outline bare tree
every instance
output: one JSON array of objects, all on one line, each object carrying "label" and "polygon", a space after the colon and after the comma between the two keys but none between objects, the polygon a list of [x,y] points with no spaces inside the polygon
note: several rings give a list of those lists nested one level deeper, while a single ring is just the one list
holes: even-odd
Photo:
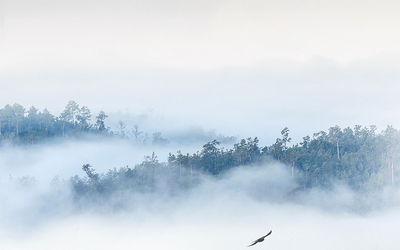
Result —
[{"label": "bare tree", "polygon": [[135,137],[135,141],[136,143],[138,142],[138,138],[140,135],[141,133],[142,135],[143,131],[139,131],[139,126],[136,124],[135,124],[132,129],[132,132]]},{"label": "bare tree", "polygon": [[120,131],[120,135],[123,139],[125,136],[125,130],[126,126],[125,122],[121,121],[118,122],[118,127]]}]

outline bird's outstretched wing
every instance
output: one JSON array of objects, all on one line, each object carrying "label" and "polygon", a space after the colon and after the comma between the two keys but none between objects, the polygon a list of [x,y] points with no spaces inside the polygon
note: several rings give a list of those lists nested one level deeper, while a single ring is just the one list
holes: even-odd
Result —
[{"label": "bird's outstretched wing", "polygon": [[268,235],[272,234],[272,229],[269,233],[262,237],[254,241],[251,245],[247,246],[248,247],[252,246],[260,242],[264,241],[265,237],[270,236]]},{"label": "bird's outstretched wing", "polygon": [[247,246],[248,247],[252,246],[258,243],[257,241],[254,241],[252,244]]},{"label": "bird's outstretched wing", "polygon": [[272,229],[268,234],[263,237],[264,238],[270,235],[271,233],[272,235]]}]

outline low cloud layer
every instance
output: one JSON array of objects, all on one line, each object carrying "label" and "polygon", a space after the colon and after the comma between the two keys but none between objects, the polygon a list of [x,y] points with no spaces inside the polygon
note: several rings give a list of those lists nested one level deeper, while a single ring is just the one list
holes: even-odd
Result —
[{"label": "low cloud layer", "polygon": [[[380,196],[380,205],[366,210],[357,207],[360,194],[354,193],[345,187],[339,185],[331,190],[314,190],[296,195],[291,192],[298,186],[293,181],[289,167],[275,163],[266,165],[237,168],[218,178],[203,176],[201,184],[193,189],[171,196],[164,192],[148,193],[130,193],[110,199],[108,204],[98,204],[81,202],[78,209],[67,183],[52,183],[46,188],[22,180],[6,181],[2,180],[0,196],[2,203],[0,211],[0,234],[2,238],[1,247],[5,249],[101,249],[136,249],[243,249],[254,240],[272,230],[272,235],[255,247],[264,247],[276,249],[342,249],[346,250],[363,249],[398,249],[397,234],[399,229],[400,215],[398,204],[399,194],[395,192],[386,197]],[[114,210],[112,205],[122,201],[127,205],[124,209]],[[375,200],[372,194],[364,199]]]},{"label": "low cloud layer", "polygon": [[193,71],[160,71],[156,70],[140,71],[58,71],[27,74],[0,74],[0,80],[6,84],[0,84],[0,91],[8,94],[0,101],[1,107],[10,104],[19,103],[28,109],[33,105],[41,110],[46,108],[57,117],[64,109],[66,104],[71,100],[92,110],[92,120],[102,110],[109,115],[105,123],[115,131],[120,120],[124,121],[129,129],[137,123],[141,130],[152,133],[160,131],[165,135],[201,127],[206,131],[215,129],[217,134],[222,133],[227,136],[252,137],[258,136],[263,144],[272,144],[285,126],[289,128],[294,142],[301,142],[303,137],[336,125],[343,127],[358,125],[366,126],[376,125],[381,132],[388,124],[399,128],[400,120],[394,115],[400,107],[396,93],[400,90],[397,83],[399,59],[393,58],[374,58],[356,63],[350,66],[342,66],[328,60],[318,58],[308,64],[296,65],[289,64],[245,70]]},{"label": "low cloud layer", "polygon": [[[166,147],[139,147],[131,141],[100,141],[94,140],[58,142],[27,147],[0,147],[0,249],[15,250],[80,249],[180,249],[184,250],[243,249],[259,237],[273,229],[272,235],[254,247],[267,249],[332,250],[398,249],[398,233],[400,229],[400,192],[391,188],[359,194],[336,182],[330,190],[315,189],[304,191],[294,182],[287,166],[274,164],[237,168],[217,178],[201,175],[199,184],[188,191],[168,192],[162,178],[156,193],[127,192],[116,193],[107,200],[76,200],[68,179],[73,176],[83,177],[82,164],[91,164],[97,173],[140,163],[145,155],[156,153],[160,161],[166,161],[168,154],[181,150],[183,154],[197,152],[212,133],[241,138],[258,137],[262,146],[273,144],[283,128],[288,127],[294,143],[301,142],[303,137],[333,126],[376,125],[379,131],[389,125],[400,126],[399,109],[399,2],[371,0],[361,6],[358,1],[212,1],[108,1],[52,1],[0,0],[0,79],[1,107],[18,103],[28,109],[33,105],[41,110],[45,108],[58,117],[69,100],[74,100],[92,111],[92,120],[102,109],[110,117],[104,122],[114,131],[122,120],[130,130],[135,124],[150,135],[160,131],[171,143]],[[194,140],[182,140],[190,135]]]}]

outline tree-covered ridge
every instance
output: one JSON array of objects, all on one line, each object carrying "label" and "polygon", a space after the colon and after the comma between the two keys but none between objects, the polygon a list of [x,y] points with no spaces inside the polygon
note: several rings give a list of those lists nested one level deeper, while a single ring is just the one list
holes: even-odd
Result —
[{"label": "tree-covered ridge", "polygon": [[60,136],[75,135],[81,133],[101,133],[109,131],[106,127],[104,121],[107,117],[107,116],[102,110],[96,118],[96,122],[93,124],[89,123],[92,117],[90,110],[85,106],[80,107],[75,101],[69,101],[64,110],[58,117],[50,113],[46,108],[42,111],[41,111],[33,106],[26,110],[22,105],[18,104],[11,105],[7,104],[4,108],[0,109],[0,140],[6,140],[10,143],[17,144],[22,144],[27,143],[32,144],[45,139]]},{"label": "tree-covered ridge", "polygon": [[242,139],[239,143],[233,145],[233,149],[218,148],[219,142],[215,141],[205,144],[201,152],[193,155],[183,155],[179,151],[177,155],[171,154],[168,163],[182,166],[187,169],[194,169],[215,175],[237,166],[260,163],[273,160],[283,162],[291,167],[292,177],[297,179],[300,186],[305,188],[316,187],[327,187],[332,184],[332,181],[337,180],[347,184],[354,189],[363,190],[382,187],[389,184],[394,185],[399,181],[399,172],[396,166],[400,159],[399,145],[400,141],[400,135],[399,131],[390,126],[377,135],[375,126],[363,127],[356,125],[354,129],[348,128],[342,129],[338,126],[329,128],[328,132],[321,131],[314,134],[312,138],[308,136],[304,137],[302,142],[289,147],[288,144],[291,140],[288,128],[284,128],[281,133],[281,137],[276,139],[275,143],[269,146],[259,147],[257,138]]},{"label": "tree-covered ridge", "polygon": [[199,183],[204,176],[219,176],[233,168],[248,165],[266,166],[270,163],[275,161],[284,162],[291,173],[291,178],[298,186],[293,192],[310,189],[315,187],[324,188],[330,188],[337,182],[346,185],[354,190],[367,193],[372,190],[381,190],[385,187],[397,187],[400,180],[398,165],[400,156],[399,152],[400,132],[390,126],[377,135],[375,126],[366,127],[356,126],[352,129],[335,126],[330,128],[327,132],[321,131],[314,134],[312,138],[308,136],[304,137],[302,142],[291,146],[287,145],[290,141],[288,128],[283,129],[280,137],[271,146],[259,147],[257,138],[242,139],[239,143],[234,144],[232,149],[224,149],[217,140],[206,143],[200,152],[192,154],[184,154],[180,151],[175,154],[169,154],[168,162],[159,162],[156,155],[147,156],[143,162],[132,167],[127,166],[119,169],[113,169],[103,175],[96,174],[92,166],[87,164],[82,167],[88,176],[82,179],[76,176],[71,179],[76,194],[78,198],[98,196],[106,197],[117,192],[150,192],[159,191],[172,193],[178,190],[185,190]]},{"label": "tree-covered ridge", "polygon": [[11,105],[7,104],[4,108],[0,109],[0,142],[5,141],[11,144],[17,145],[26,144],[34,144],[47,139],[60,137],[65,138],[70,137],[79,138],[89,134],[93,135],[110,137],[115,136],[122,138],[134,137],[135,142],[159,144],[165,145],[169,141],[162,137],[160,132],[154,133],[152,139],[147,133],[143,133],[136,124],[129,130],[123,121],[119,121],[117,130],[113,131],[109,126],[106,126],[105,121],[109,116],[102,110],[96,117],[94,123],[91,123],[92,117],[90,109],[85,106],[80,107],[75,101],[71,100],[65,107],[64,111],[58,116],[53,115],[45,108],[42,112],[33,106],[27,111],[22,105],[18,104]]},{"label": "tree-covered ridge", "polygon": [[[85,171],[87,175],[86,180],[75,177],[71,179],[79,193],[84,193],[88,190],[95,190],[107,193],[114,189],[134,188],[143,191],[152,191],[157,183],[157,176],[168,176],[169,181],[165,182],[175,186],[188,187],[198,182],[201,174],[218,176],[236,167],[255,164],[261,165],[273,161],[279,161],[289,166],[291,173],[291,178],[296,181],[300,189],[308,189],[314,187],[330,187],[332,183],[338,181],[343,183],[355,190],[367,191],[373,189],[397,185],[400,181],[398,164],[400,159],[399,152],[400,131],[390,126],[378,134],[375,126],[365,127],[357,125],[353,128],[341,128],[337,126],[329,128],[327,132],[321,131],[310,136],[305,136],[302,142],[292,145],[288,127],[283,129],[279,138],[271,146],[260,146],[258,137],[243,139],[230,149],[222,148],[220,137],[208,142],[196,153],[190,154],[179,151],[175,154],[169,153],[168,162],[159,163],[155,155],[147,158],[144,162],[133,167],[126,167],[119,170],[115,169],[105,174],[95,174],[92,166],[86,166]],[[94,134],[107,137],[116,136],[123,138],[130,138],[137,142],[143,143],[148,141],[153,144],[166,145],[169,141],[162,137],[160,132],[153,133],[152,140],[136,125],[128,131],[124,122],[120,120],[118,131],[113,131],[104,123],[108,116],[102,110],[95,118],[95,122],[91,124],[92,116],[90,110],[85,106],[80,107],[75,101],[70,101],[59,116],[54,116],[46,109],[40,111],[33,106],[28,111],[20,104],[7,105],[0,110],[0,142],[6,142],[17,145],[24,144],[34,144],[47,138],[66,137],[80,137],[87,134]],[[128,186],[121,187],[122,183],[130,183]]]},{"label": "tree-covered ridge", "polygon": [[[94,135],[102,137],[115,137],[132,140],[137,144],[167,145],[169,140],[163,137],[160,131],[149,133],[141,130],[137,124],[129,129],[124,121],[119,121],[116,130],[112,130],[106,123],[108,116],[104,111],[100,111],[98,115],[93,118],[90,109],[85,106],[80,107],[80,105],[72,100],[67,103],[63,112],[58,116],[53,115],[45,108],[42,112],[33,106],[27,110],[22,105],[18,104],[11,105],[7,104],[5,107],[0,109],[0,145],[5,142],[12,145],[35,144],[45,140],[59,138],[85,138],[86,135]],[[215,137],[222,141],[227,142],[235,141],[236,137],[219,135]]]},{"label": "tree-covered ridge", "polygon": [[283,139],[277,139],[276,143],[270,147],[264,149],[272,155],[275,159],[279,159],[292,167],[293,177],[299,178],[299,183],[305,187],[310,187],[319,186],[324,187],[330,185],[332,180],[338,180],[357,190],[363,190],[367,191],[371,189],[380,188],[386,185],[393,185],[397,183],[399,178],[399,173],[395,165],[399,163],[399,151],[400,135],[399,131],[390,126],[380,133],[376,134],[376,127],[372,126],[363,128],[357,124],[354,129],[348,128],[342,129],[338,126],[329,128],[328,132],[321,131],[314,134],[312,139],[308,136],[304,137],[302,142],[289,148],[285,149],[285,144]]}]

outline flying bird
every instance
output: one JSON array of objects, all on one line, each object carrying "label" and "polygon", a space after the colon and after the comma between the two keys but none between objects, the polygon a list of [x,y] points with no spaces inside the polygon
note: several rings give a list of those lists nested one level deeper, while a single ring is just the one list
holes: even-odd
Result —
[{"label": "flying bird", "polygon": [[248,247],[252,246],[256,244],[264,241],[264,239],[272,233],[272,229],[269,233],[262,237],[256,240],[250,245]]}]

